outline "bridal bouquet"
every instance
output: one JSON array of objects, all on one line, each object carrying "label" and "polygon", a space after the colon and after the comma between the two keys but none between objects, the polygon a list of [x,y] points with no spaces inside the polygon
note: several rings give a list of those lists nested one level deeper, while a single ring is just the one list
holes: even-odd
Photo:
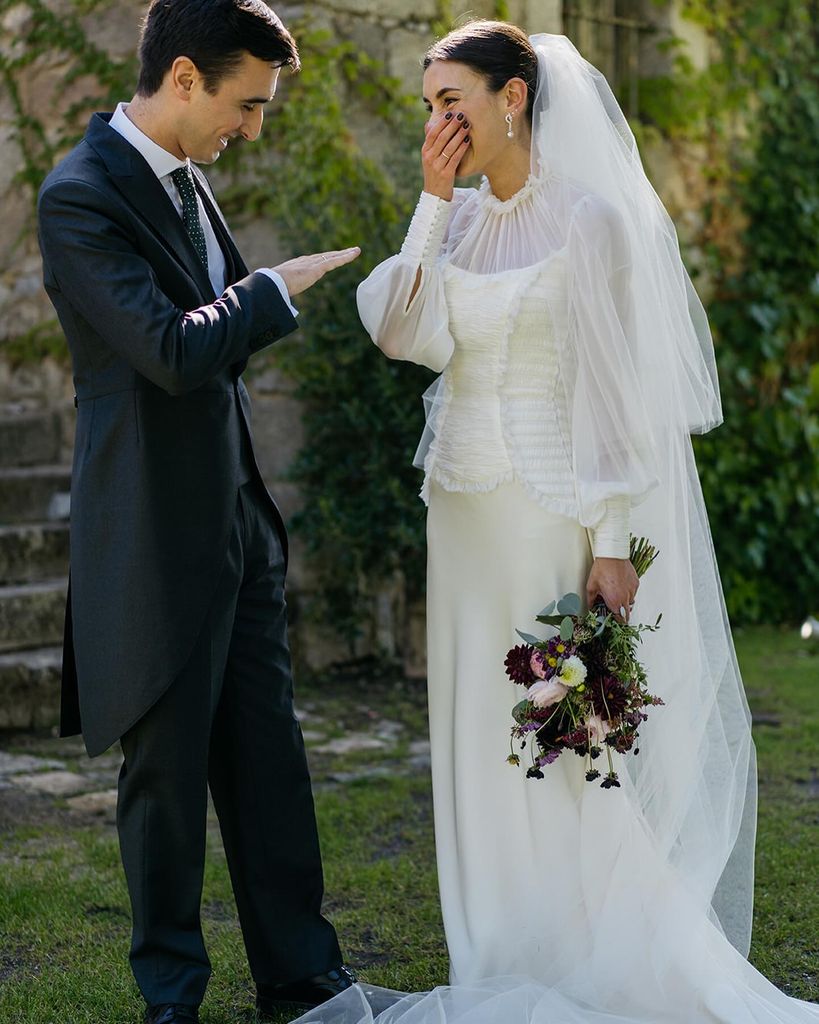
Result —
[{"label": "bridal bouquet", "polygon": [[[645,670],[635,655],[643,633],[658,630],[662,616],[652,625],[633,625],[616,620],[601,602],[582,615],[580,596],[569,593],[558,601],[553,601],[536,616],[536,621],[558,628],[558,634],[546,640],[516,630],[525,643],[510,649],[505,661],[506,674],[514,682],[527,688],[525,698],[513,708],[512,749],[508,762],[520,766],[521,758],[513,749],[516,740],[524,751],[528,744],[533,763],[526,773],[528,778],[544,778],[542,768],[556,760],[564,750],[572,750],[586,760],[586,781],[593,782],[602,774],[593,764],[605,749],[609,767],[601,784],[604,789],[620,786],[610,753],[637,752],[638,728],[647,718],[644,708],[665,703],[647,691]],[[659,552],[644,538],[630,538],[630,558],[639,578],[648,570]]]}]

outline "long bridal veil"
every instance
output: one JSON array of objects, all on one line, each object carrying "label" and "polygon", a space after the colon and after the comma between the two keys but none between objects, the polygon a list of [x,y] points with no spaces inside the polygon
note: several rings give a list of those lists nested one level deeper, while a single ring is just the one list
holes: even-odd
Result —
[{"label": "long bridal veil", "polygon": [[[642,584],[634,614],[647,623],[663,612],[663,629],[644,644],[646,668],[667,704],[647,725],[639,756],[628,758],[631,805],[644,821],[657,857],[668,862],[699,913],[708,914],[740,952],[747,954],[750,942],[755,826],[755,767],[749,714],[735,657],[689,435],[706,431],[722,421],[713,346],[707,320],[682,261],[674,226],[645,174],[631,130],[603,76],[584,60],[565,36],[538,35],[531,39],[539,58],[539,81],[533,120],[533,163],[551,174],[566,227],[572,320],[564,358],[577,361],[571,405],[574,412],[574,465],[583,522],[591,526],[599,514],[594,499],[623,486],[633,498],[632,532],[650,537],[662,553]],[[609,223],[609,247],[600,243],[598,206]]]},{"label": "long bridal veil", "polygon": [[[632,533],[648,536],[662,552],[639,589],[634,617],[651,623],[663,612],[662,629],[646,638],[642,653],[652,691],[666,700],[643,728],[639,755],[622,758],[620,791],[580,787],[577,805],[579,848],[562,848],[559,830],[555,832],[554,864],[544,865],[544,882],[532,881],[531,898],[543,901],[543,963],[537,977],[500,977],[406,996],[360,985],[299,1018],[300,1024],[566,1024],[714,1024],[805,1024],[819,1021],[819,1007],[789,998],[764,979],[745,959],[750,944],[757,774],[748,711],[733,646],[690,438],[722,420],[714,356],[707,319],[682,262],[676,232],[643,169],[632,133],[603,76],[562,35],[533,35],[539,75],[533,113],[532,176],[542,183],[543,208],[515,240],[496,239],[483,254],[455,214],[443,258],[480,260],[485,272],[520,269],[561,252],[567,267],[569,325],[559,351],[572,423],[572,457],[581,522],[591,528],[599,521],[606,497],[626,493],[632,502]],[[578,918],[551,919],[550,886],[577,893]],[[501,741],[508,723],[497,722]]]}]

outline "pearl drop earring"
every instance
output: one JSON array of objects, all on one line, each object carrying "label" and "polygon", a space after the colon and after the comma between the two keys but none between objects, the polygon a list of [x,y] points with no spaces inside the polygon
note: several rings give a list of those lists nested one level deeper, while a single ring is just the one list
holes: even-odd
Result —
[{"label": "pearl drop earring", "polygon": [[513,128],[513,117],[511,113],[507,113],[505,116],[505,119],[508,129],[506,133],[507,137],[511,139],[514,135]]}]

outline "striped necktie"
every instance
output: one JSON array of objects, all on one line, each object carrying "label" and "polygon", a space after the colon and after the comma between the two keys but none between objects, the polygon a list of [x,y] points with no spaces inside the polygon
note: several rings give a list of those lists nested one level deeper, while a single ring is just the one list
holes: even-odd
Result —
[{"label": "striped necktie", "polygon": [[182,216],[184,226],[204,267],[208,268],[207,246],[205,236],[199,215],[199,208],[191,168],[187,164],[171,172],[171,178],[177,188],[182,201]]}]

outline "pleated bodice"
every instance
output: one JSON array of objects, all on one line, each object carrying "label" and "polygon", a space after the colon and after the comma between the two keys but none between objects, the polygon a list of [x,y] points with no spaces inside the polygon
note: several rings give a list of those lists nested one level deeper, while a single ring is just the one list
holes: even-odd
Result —
[{"label": "pleated bodice", "polygon": [[529,268],[492,274],[475,274],[449,263],[444,270],[444,286],[455,351],[443,375],[440,408],[435,427],[435,438],[426,461],[427,484],[433,480],[450,491],[487,491],[516,478],[551,509],[573,517],[577,515],[572,469],[568,406],[563,384],[557,339],[567,328],[565,265],[558,254]]}]

